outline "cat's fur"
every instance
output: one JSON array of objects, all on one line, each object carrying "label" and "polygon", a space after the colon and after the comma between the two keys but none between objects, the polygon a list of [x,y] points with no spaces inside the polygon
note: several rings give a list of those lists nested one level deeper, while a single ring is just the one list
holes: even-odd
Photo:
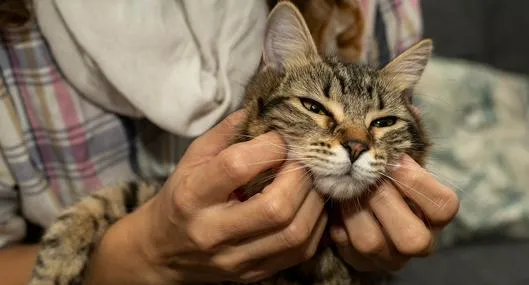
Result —
[{"label": "cat's fur", "polygon": [[[417,161],[423,163],[429,144],[419,120],[410,103],[409,93],[419,79],[431,53],[431,41],[425,40],[417,44],[380,70],[364,66],[343,63],[337,58],[319,56],[304,20],[293,4],[281,1],[271,12],[266,32],[263,59],[263,67],[253,78],[248,86],[245,106],[248,114],[246,121],[241,125],[240,136],[234,138],[234,143],[250,139],[271,130],[276,130],[283,136],[289,148],[289,156],[298,160],[306,166],[310,173],[317,191],[343,203],[349,199],[365,193],[368,187],[380,181],[387,172],[389,163],[396,163],[400,155],[407,153]],[[161,187],[157,183],[129,183],[122,186],[103,189],[67,209],[49,229],[43,239],[30,284],[80,284],[90,253],[106,229],[113,223],[150,199]],[[361,275],[350,268],[336,255],[331,247],[322,247],[311,260],[279,273],[273,277],[256,284],[372,284],[373,280]],[[250,195],[261,190],[264,183],[251,183],[244,190]]]}]

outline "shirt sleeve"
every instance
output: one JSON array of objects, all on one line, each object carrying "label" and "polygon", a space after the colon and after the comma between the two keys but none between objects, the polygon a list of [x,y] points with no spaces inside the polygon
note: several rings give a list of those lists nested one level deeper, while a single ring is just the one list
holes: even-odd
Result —
[{"label": "shirt sleeve", "polygon": [[365,22],[365,60],[370,64],[377,66],[382,66],[420,40],[423,35],[423,25],[420,0],[375,0],[371,1],[360,1],[364,12]]}]

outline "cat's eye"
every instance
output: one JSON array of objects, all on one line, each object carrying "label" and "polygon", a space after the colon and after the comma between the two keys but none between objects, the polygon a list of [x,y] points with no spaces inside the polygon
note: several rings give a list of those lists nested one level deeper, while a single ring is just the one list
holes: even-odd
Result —
[{"label": "cat's eye", "polygon": [[328,113],[327,112],[323,106],[319,103],[313,100],[305,98],[300,98],[300,100],[302,104],[308,111],[321,115],[325,115]]},{"label": "cat's eye", "polygon": [[385,117],[377,119],[371,122],[371,127],[381,128],[388,127],[394,125],[397,121],[397,117],[393,116],[387,116],[389,117]]}]

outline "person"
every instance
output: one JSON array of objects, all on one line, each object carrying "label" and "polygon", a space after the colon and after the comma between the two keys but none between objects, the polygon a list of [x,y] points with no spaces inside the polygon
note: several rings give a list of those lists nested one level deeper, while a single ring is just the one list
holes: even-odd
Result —
[{"label": "person", "polygon": [[[23,284],[29,278],[39,245],[23,241],[39,240],[36,228],[49,226],[61,210],[92,191],[116,182],[165,175],[169,177],[160,193],[147,203],[110,227],[91,255],[85,284],[170,284],[176,281],[188,282],[233,280],[246,282],[260,279],[311,257],[327,228],[342,257],[358,271],[398,270],[411,258],[430,254],[434,247],[434,237],[457,214],[458,200],[456,195],[408,157],[404,157],[391,176],[402,183],[385,183],[360,207],[344,207],[331,227],[322,198],[313,191],[309,183],[300,183],[303,173],[295,163],[284,163],[280,174],[265,192],[245,202],[228,199],[232,192],[267,168],[278,166],[285,155],[281,137],[273,132],[241,144],[228,146],[234,127],[246,114],[237,110],[238,100],[227,91],[244,93],[232,83],[240,78],[216,82],[213,87],[206,71],[231,75],[242,66],[245,74],[257,67],[259,30],[266,19],[266,9],[257,1],[238,2],[226,1],[219,7],[201,6],[201,1],[183,1],[184,6],[172,1],[155,1],[137,6],[119,0],[111,3],[44,0],[26,3],[34,15],[23,25],[12,26],[26,10],[19,1],[11,0],[0,4],[13,16],[5,21],[0,16],[1,32],[0,65],[2,69],[0,84],[0,211],[0,275],[5,285]],[[376,50],[377,59],[394,56],[420,37],[419,1],[386,1],[363,1],[370,40],[368,51]],[[188,23],[177,36],[192,38],[204,66],[193,70],[196,62],[186,57],[174,58],[164,53],[168,44],[178,52],[190,52],[189,41],[163,42],[172,36],[166,32],[161,39],[140,29],[160,29],[160,22],[174,24],[185,18]],[[233,50],[246,54],[227,71],[211,64],[223,56],[206,49],[205,42],[222,51],[221,41],[229,41],[233,33],[223,33],[223,27],[231,31],[236,27],[246,27]],[[220,26],[217,42],[209,42],[214,21],[206,25],[207,19],[226,20],[212,16],[223,11],[237,11],[228,26]],[[179,87],[176,99],[167,100],[168,81]],[[221,100],[215,96],[201,102],[203,93],[217,94],[223,89]],[[197,10],[209,14],[193,25]],[[119,14],[122,19],[109,28],[108,19]],[[165,82],[157,80],[173,74],[175,68],[178,77]],[[163,20],[154,19],[137,15],[159,15]],[[199,89],[190,87],[199,76]],[[402,25],[402,17],[416,26]],[[182,64],[177,60],[186,60],[183,69],[172,66]],[[116,5],[105,10],[99,5]],[[154,82],[142,80],[147,74]]]}]

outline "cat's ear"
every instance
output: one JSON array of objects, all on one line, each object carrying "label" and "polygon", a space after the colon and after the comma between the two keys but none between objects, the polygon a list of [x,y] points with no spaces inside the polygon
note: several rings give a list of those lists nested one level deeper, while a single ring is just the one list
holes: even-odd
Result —
[{"label": "cat's ear", "polygon": [[418,82],[431,56],[433,47],[432,39],[425,39],[414,45],[398,56],[383,68],[382,70],[387,79],[395,90],[400,92],[414,87]]},{"label": "cat's ear", "polygon": [[282,70],[287,66],[314,61],[319,59],[318,53],[309,30],[301,14],[294,4],[287,1],[280,1],[272,10],[269,16],[265,33],[263,52],[263,61],[265,66],[280,70]]}]

